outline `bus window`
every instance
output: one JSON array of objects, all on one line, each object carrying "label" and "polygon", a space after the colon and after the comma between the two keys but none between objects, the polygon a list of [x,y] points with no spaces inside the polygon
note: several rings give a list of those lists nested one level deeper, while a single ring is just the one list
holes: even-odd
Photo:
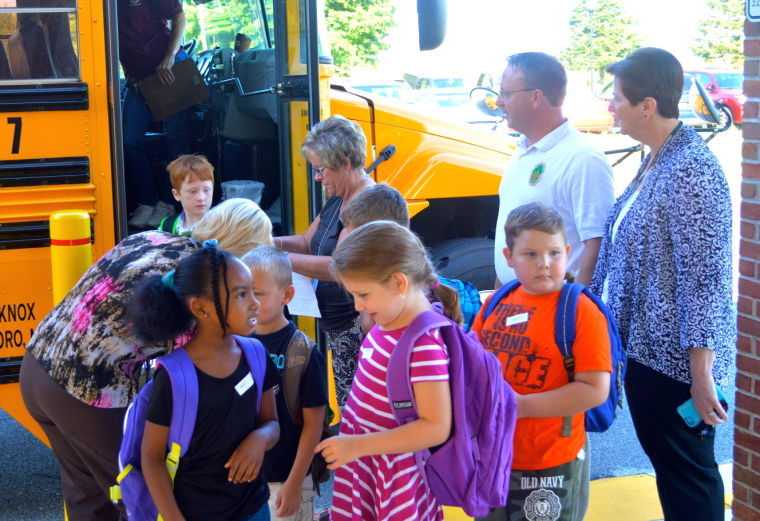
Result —
[{"label": "bus window", "polygon": [[78,52],[76,0],[0,0],[0,81],[4,83],[13,82],[28,82],[32,80],[36,83],[71,81],[78,81],[80,77]]}]

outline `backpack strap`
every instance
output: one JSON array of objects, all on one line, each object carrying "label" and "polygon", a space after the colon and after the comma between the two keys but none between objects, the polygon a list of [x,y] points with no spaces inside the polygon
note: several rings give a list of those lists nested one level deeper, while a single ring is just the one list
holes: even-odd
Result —
[{"label": "backpack strap", "polygon": [[[565,283],[560,294],[555,320],[555,342],[563,356],[565,368],[568,374],[569,381],[573,381],[575,372],[575,359],[572,352],[576,331],[575,332],[578,300],[585,287],[578,283]],[[561,437],[570,437],[572,426],[572,416],[564,416]]]},{"label": "backpack strap", "polygon": [[173,483],[178,467],[180,458],[187,452],[194,429],[198,406],[198,381],[195,368],[190,358],[183,348],[177,348],[156,362],[165,369],[170,379],[172,392],[172,413],[169,430],[167,458],[166,462],[167,468]]},{"label": "backpack strap", "polygon": [[160,231],[169,233],[177,235],[178,225],[181,214],[173,214],[163,218],[159,225],[157,229]]},{"label": "backpack strap", "polygon": [[296,329],[291,338],[286,349],[286,354],[285,367],[283,373],[283,383],[282,387],[284,395],[285,404],[289,415],[295,426],[303,426],[303,414],[301,405],[300,392],[301,381],[309,362],[315,343],[304,333],[300,330]]},{"label": "backpack strap", "polygon": [[265,347],[256,339],[235,335],[234,337],[244,354],[257,389],[257,407],[256,412],[257,416],[260,408],[263,391],[263,387],[266,370],[266,358],[268,354]]},{"label": "backpack strap", "polygon": [[392,411],[399,426],[418,419],[415,399],[411,383],[410,370],[412,347],[417,339],[423,334],[435,328],[440,328],[454,324],[449,318],[433,311],[424,311],[415,317],[413,321],[405,329],[391,353],[387,373],[387,388]]},{"label": "backpack strap", "polygon": [[508,282],[495,291],[489,300],[484,310],[483,317],[484,323],[491,314],[502,299],[514,291],[520,284],[519,280],[515,279]]}]

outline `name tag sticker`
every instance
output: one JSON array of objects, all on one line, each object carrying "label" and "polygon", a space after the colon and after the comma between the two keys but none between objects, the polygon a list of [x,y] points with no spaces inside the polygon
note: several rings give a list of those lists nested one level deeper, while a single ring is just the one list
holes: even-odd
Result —
[{"label": "name tag sticker", "polygon": [[526,312],[515,315],[506,318],[506,325],[507,327],[523,323],[528,321],[529,317],[529,313]]},{"label": "name tag sticker", "polygon": [[373,348],[366,348],[362,347],[361,349],[362,353],[362,358],[365,359],[371,359],[373,350]]},{"label": "name tag sticker", "polygon": [[252,375],[249,372],[239,383],[235,385],[235,389],[237,393],[241,396],[246,392],[253,386],[254,382]]}]

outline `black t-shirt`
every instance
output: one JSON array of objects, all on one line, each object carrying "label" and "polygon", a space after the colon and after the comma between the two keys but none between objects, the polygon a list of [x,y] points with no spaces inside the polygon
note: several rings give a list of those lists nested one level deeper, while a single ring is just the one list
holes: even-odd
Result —
[{"label": "black t-shirt", "polygon": [[[289,415],[282,390],[278,389],[276,396],[277,409],[280,428],[280,437],[278,442],[271,450],[266,453],[264,464],[264,471],[266,479],[270,482],[284,482],[287,478],[294,463],[303,426],[296,426],[292,421]],[[300,392],[301,406],[305,408],[323,406],[327,404],[327,397],[325,369],[323,357],[319,350],[314,348],[300,383]],[[297,327],[290,321],[287,326],[276,332],[266,335],[254,335],[254,337],[263,343],[267,349],[274,364],[281,375],[286,365],[285,357],[288,344]]]},{"label": "black t-shirt", "polygon": [[[354,302],[348,293],[334,281],[318,281],[316,296],[322,317],[319,321],[320,327],[328,331],[345,327],[351,323],[358,314],[354,307]],[[312,238],[310,246],[312,255],[325,256],[331,256],[336,248],[338,238],[343,228],[339,214],[342,198],[335,196],[328,198],[319,215],[320,221]]]},{"label": "black t-shirt", "polygon": [[[174,492],[178,507],[188,521],[242,521],[260,509],[268,499],[269,493],[262,471],[253,482],[237,484],[227,481],[229,471],[224,465],[237,447],[257,426],[256,410],[257,388],[254,384],[241,397],[233,387],[250,373],[245,356],[241,351],[240,363],[233,373],[225,378],[216,378],[196,369],[199,388],[198,411],[189,449],[180,461],[174,485]],[[154,379],[153,389],[146,415],[147,420],[158,425],[169,426],[172,412],[171,382],[165,370],[159,368]],[[268,356],[263,391],[280,384],[280,375]]]}]

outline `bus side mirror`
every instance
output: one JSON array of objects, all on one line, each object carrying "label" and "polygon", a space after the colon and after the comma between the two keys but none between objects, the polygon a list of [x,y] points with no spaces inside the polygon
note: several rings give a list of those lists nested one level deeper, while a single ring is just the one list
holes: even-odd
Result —
[{"label": "bus side mirror", "polygon": [[503,118],[504,114],[500,107],[496,104],[498,97],[498,93],[492,89],[485,87],[475,87],[470,92],[470,99],[478,110],[487,116],[492,117],[498,117]]},{"label": "bus side mirror", "polygon": [[419,37],[419,46],[422,51],[435,49],[440,46],[445,37],[446,29],[446,0],[417,0],[418,23]]},{"label": "bus side mirror", "polygon": [[[720,116],[705,87],[697,79],[692,79],[692,84],[689,90],[689,102],[693,111],[699,118],[708,123],[720,125]],[[719,129],[721,131],[726,129]]]}]

